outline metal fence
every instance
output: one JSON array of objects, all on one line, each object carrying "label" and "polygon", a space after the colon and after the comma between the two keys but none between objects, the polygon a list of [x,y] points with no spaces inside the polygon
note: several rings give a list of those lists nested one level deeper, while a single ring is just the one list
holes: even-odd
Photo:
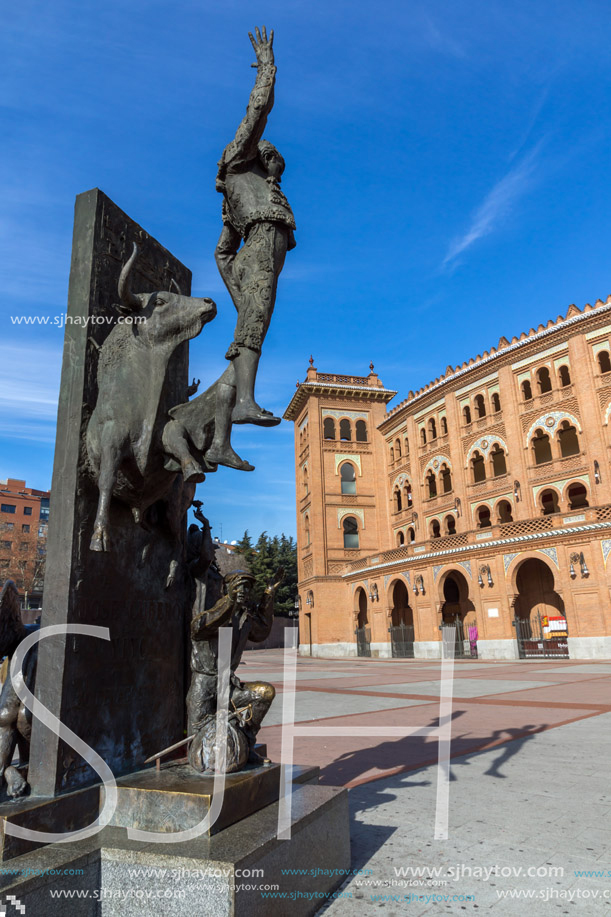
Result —
[{"label": "metal fence", "polygon": [[513,624],[515,628],[518,649],[520,658],[551,657],[569,657],[568,635],[552,636],[546,636],[542,616],[538,611],[530,618],[515,617]]},{"label": "metal fence", "polygon": [[389,627],[389,631],[391,640],[392,657],[401,658],[414,658],[414,625],[409,625],[402,624]]},{"label": "metal fence", "polygon": [[357,656],[362,657],[371,657],[371,629],[368,627],[363,627],[355,629],[357,648]]}]

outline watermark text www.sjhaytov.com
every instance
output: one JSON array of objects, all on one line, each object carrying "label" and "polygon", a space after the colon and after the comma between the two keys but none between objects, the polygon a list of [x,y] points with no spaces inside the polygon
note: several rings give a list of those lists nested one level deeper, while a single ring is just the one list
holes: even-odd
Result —
[{"label": "watermark text www.sjhaytov.com", "polygon": [[146,323],[148,316],[140,315],[126,315],[110,316],[106,315],[72,316],[64,314],[52,316],[44,316],[40,315],[28,316],[22,315],[10,316],[11,324],[16,325],[24,325],[28,326],[37,325],[61,328],[70,325],[86,327],[90,325],[108,325],[123,324],[134,325]]}]

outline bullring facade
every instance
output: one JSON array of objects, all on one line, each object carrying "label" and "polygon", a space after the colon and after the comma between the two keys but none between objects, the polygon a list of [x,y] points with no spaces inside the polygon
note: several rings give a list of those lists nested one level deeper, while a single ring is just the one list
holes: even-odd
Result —
[{"label": "bullring facade", "polygon": [[611,297],[581,310],[572,305],[566,315],[510,340],[501,338],[497,347],[446,372],[389,411],[388,405],[397,393],[384,387],[373,368],[367,377],[318,372],[312,364],[283,415],[295,424],[301,652],[316,655],[440,656],[443,627],[455,627],[460,652],[486,658],[516,658],[550,651],[573,658],[611,657],[611,480]]}]

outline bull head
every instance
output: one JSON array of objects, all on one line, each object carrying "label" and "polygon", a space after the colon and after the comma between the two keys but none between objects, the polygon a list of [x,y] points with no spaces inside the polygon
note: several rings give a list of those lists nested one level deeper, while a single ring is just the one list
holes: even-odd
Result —
[{"label": "bull head", "polygon": [[[143,309],[147,304],[151,295],[150,293],[138,294],[134,293],[131,289],[131,272],[139,251],[137,246],[134,242],[132,254],[121,270],[118,285],[118,291],[122,306],[121,311],[125,313]],[[169,289],[181,295],[181,289],[173,277],[170,282]]]}]

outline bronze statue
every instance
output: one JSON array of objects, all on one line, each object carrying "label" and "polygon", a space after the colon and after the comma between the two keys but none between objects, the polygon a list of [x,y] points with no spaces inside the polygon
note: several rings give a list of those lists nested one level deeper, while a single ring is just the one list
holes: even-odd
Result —
[{"label": "bronze statue", "polygon": [[282,580],[284,571],[280,568],[267,588],[261,601],[257,603],[252,596],[253,575],[245,569],[234,571],[225,577],[227,593],[211,608],[196,615],[191,622],[192,651],[191,660],[192,678],[187,698],[188,734],[194,736],[189,752],[189,762],[199,772],[214,770],[215,717],[217,702],[218,652],[218,632],[221,627],[231,627],[233,631],[231,648],[227,772],[240,769],[245,763],[261,764],[265,761],[254,750],[256,735],[275,695],[273,686],[263,682],[242,682],[235,674],[247,641],[262,642],[269,636],[273,621],[273,607],[275,593]]},{"label": "bronze statue", "polygon": [[198,335],[205,324],[216,316],[216,306],[212,299],[191,297],[168,291],[136,294],[131,291],[129,278],[138,250],[135,244],[133,253],[122,269],[119,281],[120,309],[127,318],[137,315],[146,320],[138,324],[127,321],[116,324],[99,350],[97,373],[98,394],[96,404],[88,424],[86,438],[88,459],[99,489],[99,500],[90,547],[94,551],[108,551],[110,546],[109,515],[111,497],[115,496],[130,505],[138,523],[147,508],[168,494],[179,469],[186,482],[192,484],[204,480],[204,471],[180,439],[170,444],[177,462],[174,473],[168,473],[164,451],[169,445],[161,442],[163,429],[159,425],[158,415],[169,361],[178,346]]},{"label": "bronze statue", "polygon": [[[256,39],[249,33],[256,57],[257,74],[246,112],[233,140],[224,150],[219,165],[216,187],[223,195],[223,228],[215,253],[217,265],[238,313],[234,339],[225,356],[232,364],[218,382],[235,388],[235,403],[231,411],[230,423],[274,426],[281,420],[257,405],[254,393],[256,376],[263,342],[273,313],[278,280],[287,251],[295,247],[295,220],[290,206],[279,186],[285,166],[284,159],[271,143],[261,139],[274,101],[275,67],[273,49],[273,30],[268,37],[264,26],[262,30],[256,29]],[[206,455],[207,461],[225,464],[228,442],[224,403],[216,421],[214,439]]]},{"label": "bronze statue", "polygon": [[[20,642],[29,634],[38,629],[39,624],[25,626],[21,618],[19,592],[13,580],[6,580],[0,596],[0,657],[6,657],[6,675],[0,694],[0,779],[4,777],[9,797],[17,797],[25,794],[28,788],[25,774],[29,759],[32,714],[17,696],[8,673],[11,658]],[[37,644],[26,656],[23,668],[23,678],[26,686],[30,691],[34,691],[38,649]],[[19,768],[11,764],[17,746],[20,759]]]}]

